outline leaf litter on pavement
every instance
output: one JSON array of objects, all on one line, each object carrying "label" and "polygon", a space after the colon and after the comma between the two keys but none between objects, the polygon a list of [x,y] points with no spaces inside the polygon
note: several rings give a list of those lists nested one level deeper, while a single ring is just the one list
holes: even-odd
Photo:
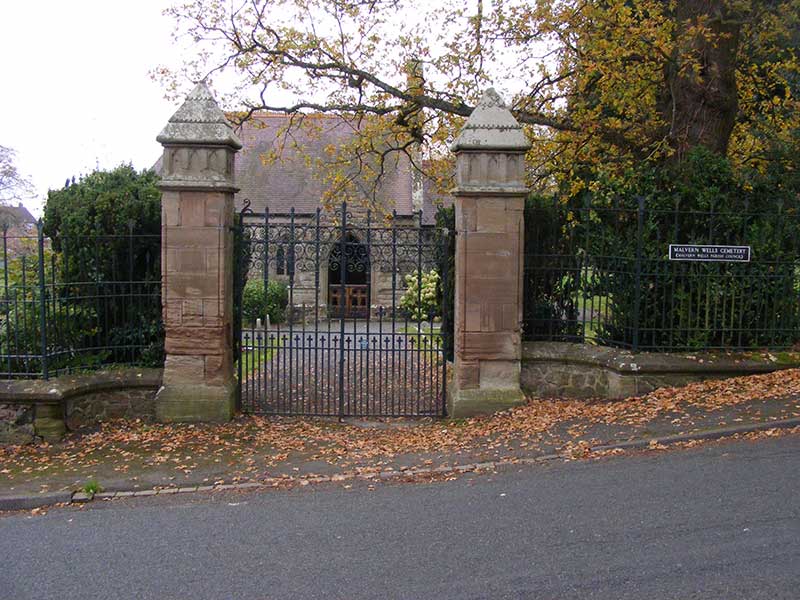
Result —
[{"label": "leaf litter on pavement", "polygon": [[136,478],[147,472],[166,474],[161,479],[177,481],[206,474],[208,482],[239,481],[268,476],[314,475],[314,470],[378,472],[393,465],[401,470],[416,466],[452,464],[476,455],[497,457],[536,453],[546,446],[575,459],[589,456],[592,446],[609,440],[597,435],[639,434],[656,423],[669,426],[674,434],[693,428],[696,420],[744,408],[733,421],[747,418],[765,420],[762,410],[772,400],[780,399],[784,408],[771,419],[800,415],[800,368],[766,374],[694,383],[680,388],[662,388],[641,397],[617,401],[531,398],[526,405],[487,417],[458,420],[386,420],[371,424],[340,422],[318,418],[241,416],[226,424],[161,424],[138,420],[115,420],[102,423],[94,430],[74,433],[61,443],[0,447],[0,489],[21,481],[45,480],[55,474],[83,479],[102,469],[121,478]]}]

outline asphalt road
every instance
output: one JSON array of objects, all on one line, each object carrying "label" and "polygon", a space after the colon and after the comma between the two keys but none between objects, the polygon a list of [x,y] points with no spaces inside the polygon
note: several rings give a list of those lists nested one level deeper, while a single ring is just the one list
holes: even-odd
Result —
[{"label": "asphalt road", "polygon": [[85,510],[57,509],[40,518],[18,515],[0,518],[0,599],[134,598],[138,599],[391,598],[681,599],[800,598],[800,436],[763,441],[726,443],[693,450],[532,467],[432,484],[378,485],[373,492],[362,485],[266,493],[198,495],[99,504]]}]

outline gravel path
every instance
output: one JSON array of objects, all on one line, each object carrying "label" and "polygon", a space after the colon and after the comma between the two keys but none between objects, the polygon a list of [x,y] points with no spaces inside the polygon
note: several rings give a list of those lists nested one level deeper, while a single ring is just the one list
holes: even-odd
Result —
[{"label": "gravel path", "polygon": [[242,390],[243,407],[250,412],[270,414],[300,414],[336,416],[340,414],[340,392],[343,386],[342,413],[347,416],[429,416],[442,414],[443,363],[437,347],[438,339],[426,334],[346,332],[343,343],[338,330],[323,333],[296,331],[290,336],[287,332],[254,335],[245,345],[253,350],[245,358],[243,369],[246,373]]}]

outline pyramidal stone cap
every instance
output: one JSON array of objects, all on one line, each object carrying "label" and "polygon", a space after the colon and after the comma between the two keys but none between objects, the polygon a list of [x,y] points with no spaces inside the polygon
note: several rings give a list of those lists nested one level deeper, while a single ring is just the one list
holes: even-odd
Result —
[{"label": "pyramidal stone cap", "polygon": [[512,114],[499,94],[492,88],[488,88],[483,95],[458,136],[451,146],[452,151],[469,150],[525,151],[530,148],[530,144],[521,126]]},{"label": "pyramidal stone cap", "polygon": [[157,141],[164,145],[180,144],[224,145],[238,150],[242,148],[242,143],[234,132],[230,124],[204,81],[200,81],[189,94],[181,107],[173,114],[168,123],[157,137]]}]

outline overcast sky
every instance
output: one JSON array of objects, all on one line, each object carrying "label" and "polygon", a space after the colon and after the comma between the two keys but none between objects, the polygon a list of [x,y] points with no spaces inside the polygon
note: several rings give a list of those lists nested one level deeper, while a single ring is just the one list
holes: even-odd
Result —
[{"label": "overcast sky", "polygon": [[37,189],[37,197],[27,204],[35,214],[39,214],[48,188],[61,188],[67,178],[90,172],[96,168],[111,168],[123,162],[132,162],[137,169],[151,166],[161,152],[155,138],[177,106],[165,100],[158,84],[150,80],[148,71],[176,54],[171,45],[172,19],[160,15],[170,0],[45,0],[20,2],[7,0],[0,5],[0,53],[2,68],[0,91],[0,144],[16,149],[19,170],[31,178]]},{"label": "overcast sky", "polygon": [[[18,170],[31,179],[36,189],[36,196],[25,203],[39,217],[48,189],[60,189],[68,178],[130,162],[138,169],[151,167],[162,151],[155,138],[180,103],[167,101],[159,84],[151,80],[149,71],[159,65],[176,66],[193,51],[192,47],[174,48],[172,42],[173,20],[161,12],[172,4],[170,0],[0,0],[0,145],[16,149]],[[497,81],[501,94],[509,92]],[[186,92],[193,86],[186,81]]]}]

